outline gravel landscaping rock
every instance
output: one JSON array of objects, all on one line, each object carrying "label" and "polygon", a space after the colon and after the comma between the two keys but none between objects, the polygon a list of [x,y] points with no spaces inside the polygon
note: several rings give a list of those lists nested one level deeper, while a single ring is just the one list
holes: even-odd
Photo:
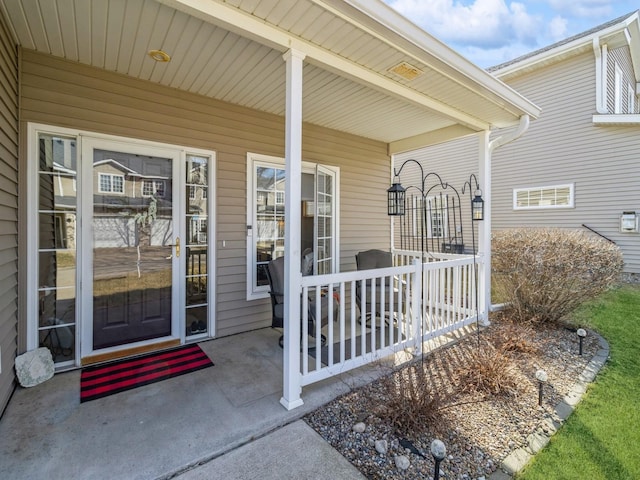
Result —
[{"label": "gravel landscaping rock", "polygon": [[[531,351],[515,351],[509,356],[516,367],[519,390],[516,396],[503,397],[472,391],[460,383],[460,371],[468,362],[469,354],[482,345],[474,333],[456,343],[427,354],[415,360],[424,364],[427,385],[419,386],[444,396],[434,418],[438,420],[407,431],[401,431],[389,421],[390,415],[385,410],[388,393],[380,380],[346,394],[305,417],[305,421],[369,479],[417,479],[432,478],[435,464],[430,452],[431,442],[436,438],[445,443],[447,455],[440,465],[441,477],[450,480],[478,480],[495,472],[510,453],[521,448],[530,448],[531,434],[539,432],[541,437],[552,433],[561,420],[556,414],[555,407],[571,392],[577,380],[599,348],[598,338],[589,331],[583,341],[583,355],[578,355],[578,337],[575,330],[561,326],[538,326],[534,329],[523,330],[529,338],[525,339]],[[503,337],[509,322],[493,319],[492,325],[481,332],[480,337],[490,341]],[[544,370],[548,378],[544,386],[542,407],[538,405],[538,381],[535,376],[537,370]],[[387,444],[383,454],[380,447],[383,440]]]}]

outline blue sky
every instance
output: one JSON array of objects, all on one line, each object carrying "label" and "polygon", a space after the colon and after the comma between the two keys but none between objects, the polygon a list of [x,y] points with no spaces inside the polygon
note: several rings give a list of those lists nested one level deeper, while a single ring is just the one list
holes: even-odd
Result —
[{"label": "blue sky", "polygon": [[383,0],[418,25],[478,65],[484,68],[499,64],[589,29],[625,14],[640,9],[640,0],[521,0],[517,1],[503,0]]}]

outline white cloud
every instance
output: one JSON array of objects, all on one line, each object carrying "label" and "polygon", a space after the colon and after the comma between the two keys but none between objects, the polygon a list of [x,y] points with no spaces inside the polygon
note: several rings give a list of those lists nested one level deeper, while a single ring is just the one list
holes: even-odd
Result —
[{"label": "white cloud", "polygon": [[552,18],[550,22],[548,27],[549,35],[554,41],[558,41],[563,39],[568,36],[567,31],[568,20],[563,17],[557,16]]},{"label": "white cloud", "polygon": [[592,17],[596,18],[603,17],[607,17],[611,16],[613,9],[612,4],[614,0],[547,0],[549,5],[556,11],[566,15],[581,17]]},{"label": "white cloud", "polygon": [[527,45],[531,48],[537,45],[536,39],[544,25],[542,17],[528,13],[525,5],[518,2],[507,3],[503,0],[476,0],[466,4],[459,0],[387,0],[390,5],[437,37],[446,42],[474,47],[497,49],[516,43]]}]

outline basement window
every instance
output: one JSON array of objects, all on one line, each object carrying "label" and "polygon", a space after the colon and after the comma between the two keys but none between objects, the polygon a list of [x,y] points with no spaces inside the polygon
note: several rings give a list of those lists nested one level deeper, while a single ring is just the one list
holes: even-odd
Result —
[{"label": "basement window", "polygon": [[513,189],[513,210],[519,210],[542,209],[567,208],[574,208],[574,183],[569,184]]}]

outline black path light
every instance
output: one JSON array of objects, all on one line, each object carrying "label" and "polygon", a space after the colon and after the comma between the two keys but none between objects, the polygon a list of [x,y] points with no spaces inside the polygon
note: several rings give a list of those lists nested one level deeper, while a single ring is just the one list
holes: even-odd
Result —
[{"label": "black path light", "polygon": [[535,376],[538,381],[539,386],[538,393],[538,406],[542,406],[543,389],[543,385],[547,382],[548,378],[547,374],[544,370],[540,369],[536,371]]},{"label": "black path light", "polygon": [[446,448],[443,442],[438,439],[432,441],[430,449],[435,462],[434,473],[434,480],[438,480],[440,476],[440,464],[446,455]]},{"label": "black path light", "polygon": [[579,328],[576,332],[579,338],[579,355],[583,355],[583,340],[586,336],[587,334],[585,330],[581,328]]}]

